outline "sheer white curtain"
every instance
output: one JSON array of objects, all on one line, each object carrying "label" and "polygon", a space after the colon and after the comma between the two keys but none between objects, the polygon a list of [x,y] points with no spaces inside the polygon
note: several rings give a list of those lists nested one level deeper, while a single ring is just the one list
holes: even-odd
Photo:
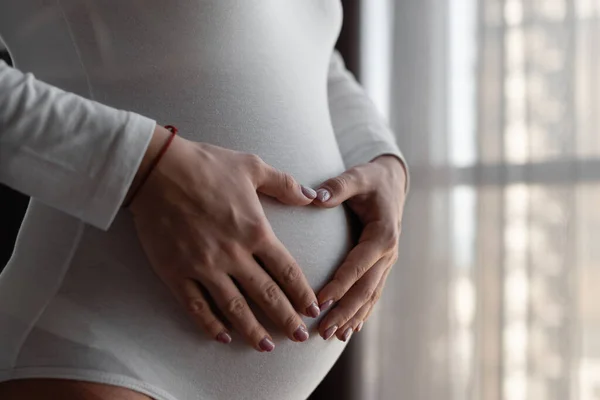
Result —
[{"label": "sheer white curtain", "polygon": [[363,83],[393,125],[412,168],[413,185],[404,220],[400,260],[393,273],[375,316],[355,338],[360,367],[356,399],[587,400],[600,399],[600,0],[363,0]]}]

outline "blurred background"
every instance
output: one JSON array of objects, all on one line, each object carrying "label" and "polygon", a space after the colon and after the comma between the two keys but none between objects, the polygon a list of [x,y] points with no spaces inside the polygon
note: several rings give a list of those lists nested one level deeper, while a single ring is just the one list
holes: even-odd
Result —
[{"label": "blurred background", "polygon": [[351,365],[356,373],[354,399],[600,400],[600,63],[600,0],[367,0],[346,2],[347,6],[360,8],[359,75],[368,92],[391,123],[412,168],[412,188],[404,219],[400,260],[391,275],[377,313],[353,342]]},{"label": "blurred background", "polygon": [[[404,218],[400,260],[391,275],[378,308],[361,333],[354,336],[349,348],[311,399],[380,400],[600,400],[600,162],[600,0],[345,0],[345,26],[338,45],[350,66],[393,127],[411,166],[412,188]],[[0,266],[8,257],[28,199],[0,187],[2,201]]]}]

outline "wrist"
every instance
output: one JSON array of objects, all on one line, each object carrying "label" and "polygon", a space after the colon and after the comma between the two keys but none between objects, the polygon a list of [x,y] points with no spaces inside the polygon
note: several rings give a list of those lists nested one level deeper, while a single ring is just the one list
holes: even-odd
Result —
[{"label": "wrist", "polygon": [[136,188],[140,185],[141,181],[148,172],[151,166],[153,160],[157,157],[165,143],[169,139],[171,132],[167,129],[157,124],[145,153],[134,178],[129,188],[126,196],[122,204],[128,204],[132,195]]},{"label": "wrist", "polygon": [[391,175],[391,179],[401,182],[402,186],[406,193],[408,175],[407,168],[404,162],[398,157],[390,154],[386,154],[378,157],[370,162],[378,164],[385,168],[387,172]]}]

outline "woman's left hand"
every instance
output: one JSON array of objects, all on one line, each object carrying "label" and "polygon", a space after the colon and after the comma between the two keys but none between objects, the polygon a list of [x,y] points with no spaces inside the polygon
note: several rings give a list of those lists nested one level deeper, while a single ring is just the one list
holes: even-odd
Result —
[{"label": "woman's left hand", "polygon": [[341,340],[346,341],[354,331],[359,331],[379,299],[391,268],[398,258],[398,247],[405,196],[406,172],[401,162],[395,156],[385,155],[377,158],[371,162],[357,166],[323,183],[318,191],[318,198],[313,202],[317,207],[332,208],[345,202],[361,221],[363,228],[358,244],[352,249],[331,280],[317,295],[322,311],[336,304],[319,325],[319,332],[324,339],[328,339],[335,334]]}]

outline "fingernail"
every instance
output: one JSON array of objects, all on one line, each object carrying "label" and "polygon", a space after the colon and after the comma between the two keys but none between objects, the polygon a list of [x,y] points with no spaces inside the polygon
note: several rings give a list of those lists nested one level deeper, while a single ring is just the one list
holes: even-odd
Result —
[{"label": "fingernail", "polygon": [[335,325],[326,330],[324,334],[324,339],[327,340],[337,331],[338,327],[339,326]]},{"label": "fingernail", "polygon": [[306,329],[302,324],[294,333],[294,338],[299,341],[302,342],[306,341],[309,337],[308,331]]},{"label": "fingernail", "polygon": [[324,189],[321,189],[317,190],[317,197],[319,201],[324,202],[328,201],[331,197],[331,193],[328,190]]},{"label": "fingernail", "polygon": [[333,300],[329,300],[320,305],[320,310],[323,311],[329,308],[333,304]]},{"label": "fingernail", "polygon": [[360,332],[363,326],[363,322],[361,321],[357,327],[356,331],[359,332]]},{"label": "fingernail", "polygon": [[303,185],[300,187],[302,188],[302,192],[304,195],[306,197],[312,200],[316,198],[317,198],[317,192],[311,188],[310,188]]},{"label": "fingernail", "polygon": [[216,340],[224,344],[228,344],[231,343],[232,339],[230,335],[229,334],[225,332],[222,332],[218,334]]},{"label": "fingernail", "polygon": [[273,351],[275,347],[274,343],[267,337],[264,337],[259,344],[260,349],[264,351],[269,352]]},{"label": "fingernail", "polygon": [[313,318],[315,318],[319,316],[320,314],[320,310],[316,302],[313,302],[307,309],[307,314]]},{"label": "fingernail", "polygon": [[347,328],[343,335],[342,341],[343,340],[345,342],[349,339],[353,331],[351,327],[350,327],[348,328]]}]

